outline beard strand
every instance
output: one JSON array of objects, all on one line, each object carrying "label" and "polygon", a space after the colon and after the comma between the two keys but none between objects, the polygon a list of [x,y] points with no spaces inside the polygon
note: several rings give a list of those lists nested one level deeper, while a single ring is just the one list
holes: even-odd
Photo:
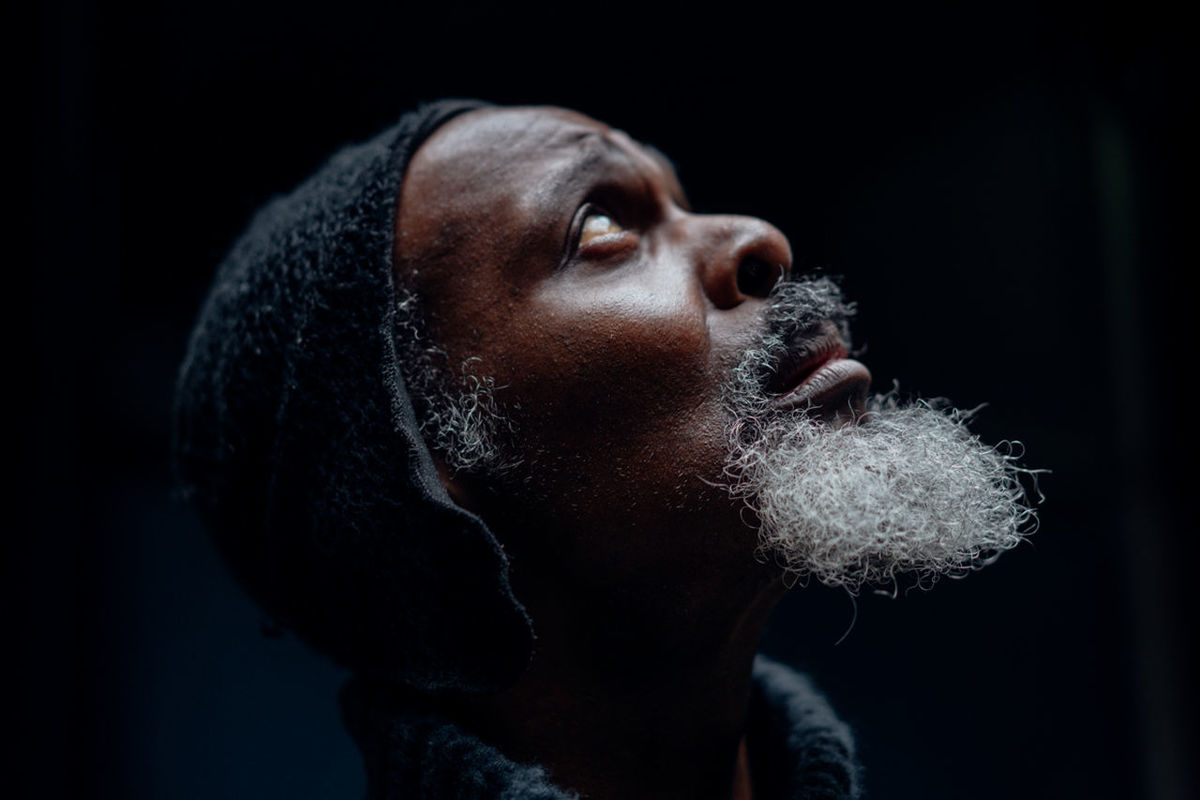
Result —
[{"label": "beard strand", "polygon": [[775,561],[790,581],[816,580],[857,593],[864,584],[897,584],[901,576],[912,576],[919,586],[929,586],[941,576],[959,577],[990,563],[1002,552],[1018,545],[1037,524],[1020,477],[1036,472],[1018,466],[1013,446],[989,447],[966,428],[971,413],[957,410],[940,401],[901,402],[894,392],[869,398],[866,413],[852,424],[835,426],[802,410],[775,410],[763,386],[791,337],[818,319],[832,319],[843,328],[853,309],[841,301],[837,287],[826,279],[781,285],[766,313],[767,330],[743,355],[726,390],[729,447],[725,470],[731,495],[745,503],[757,519],[760,559]]}]

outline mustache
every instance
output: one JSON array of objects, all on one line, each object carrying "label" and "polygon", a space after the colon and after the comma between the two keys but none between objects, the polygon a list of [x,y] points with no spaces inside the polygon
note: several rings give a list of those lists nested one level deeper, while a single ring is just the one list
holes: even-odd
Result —
[{"label": "mustache", "polygon": [[782,281],[776,285],[767,299],[762,327],[744,350],[733,379],[742,391],[752,388],[762,391],[790,357],[800,356],[807,342],[826,329],[829,324],[834,325],[848,349],[851,344],[849,321],[855,314],[855,303],[846,301],[839,285],[833,277],[808,275]]},{"label": "mustache", "polygon": [[789,341],[821,322],[830,321],[842,328],[856,312],[854,304],[846,301],[839,285],[831,276],[802,276],[778,283],[771,292],[765,312],[765,324],[764,337]]}]

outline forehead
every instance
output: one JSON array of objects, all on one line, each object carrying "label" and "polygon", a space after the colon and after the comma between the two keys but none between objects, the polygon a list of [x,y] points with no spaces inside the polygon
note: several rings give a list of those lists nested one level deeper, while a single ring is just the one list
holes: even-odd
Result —
[{"label": "forehead", "polygon": [[421,160],[444,166],[451,164],[460,167],[473,165],[486,169],[502,168],[504,163],[514,160],[525,164],[602,148],[639,160],[646,159],[661,167],[671,167],[662,155],[635,142],[625,133],[575,111],[552,107],[490,107],[472,111],[451,120],[426,141],[416,154]]},{"label": "forehead", "polygon": [[540,149],[565,149],[583,139],[617,133],[607,125],[575,111],[553,107],[486,107],[462,114],[442,126],[421,147],[421,154],[432,159],[448,157],[452,159],[468,154],[483,155],[490,153],[531,153]]},{"label": "forehead", "polygon": [[522,204],[539,200],[550,200],[555,189],[567,193],[573,184],[581,184],[606,171],[618,170],[657,175],[670,185],[673,193],[682,195],[673,167],[661,152],[637,143],[623,132],[574,111],[549,106],[476,109],[450,121],[431,136],[415,153],[405,178],[403,200],[418,202],[426,209],[446,212],[473,199],[481,202],[494,201],[503,195],[506,202]]}]

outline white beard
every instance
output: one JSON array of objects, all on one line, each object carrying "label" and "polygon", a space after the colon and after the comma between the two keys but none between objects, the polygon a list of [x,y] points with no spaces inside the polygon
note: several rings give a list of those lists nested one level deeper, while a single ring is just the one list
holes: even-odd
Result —
[{"label": "white beard", "polygon": [[[806,414],[804,410],[775,411],[762,389],[764,371],[774,362],[796,324],[779,322],[785,318],[808,324],[814,315],[803,307],[815,295],[812,282],[806,289],[784,289],[782,299],[766,313],[770,329],[744,356],[726,393],[726,403],[732,416],[726,470],[732,495],[745,501],[760,524],[760,555],[777,563],[791,580],[815,579],[856,592],[865,584],[896,584],[901,576],[912,576],[918,585],[929,585],[942,575],[959,576],[992,562],[1003,551],[1018,545],[1036,522],[1018,475],[1033,473],[1016,465],[1014,455],[983,444],[965,426],[969,414],[935,403],[901,404],[892,394],[871,398],[866,415],[854,423],[839,427]],[[831,301],[842,312],[839,323],[850,313],[833,286],[815,282],[825,297],[816,315],[828,314]]]},{"label": "white beard", "polygon": [[[990,563],[1002,551],[1017,545],[1036,521],[1018,476],[1035,472],[1018,467],[1013,456],[982,443],[966,429],[967,414],[938,404],[919,402],[904,407],[890,394],[870,399],[867,414],[854,424],[837,427],[799,410],[776,412],[762,386],[791,339],[822,320],[832,320],[848,339],[847,319],[853,312],[831,280],[818,278],[779,285],[766,312],[766,330],[743,355],[725,389],[725,401],[731,420],[726,468],[729,491],[756,513],[760,526],[759,556],[775,561],[792,581],[812,578],[856,592],[864,584],[896,583],[901,575],[912,575],[919,584],[930,584],[942,575],[960,575]],[[521,462],[510,459],[502,444],[514,430],[496,399],[493,380],[475,375],[469,359],[457,380],[440,378],[431,365],[409,385],[425,411],[422,431],[453,470],[475,471],[501,478]],[[428,347],[415,355],[418,363],[441,353]]]}]

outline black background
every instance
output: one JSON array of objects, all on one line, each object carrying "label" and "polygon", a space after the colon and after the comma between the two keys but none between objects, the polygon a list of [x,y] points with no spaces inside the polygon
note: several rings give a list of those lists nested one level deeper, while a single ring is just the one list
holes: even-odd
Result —
[{"label": "black background", "polygon": [[987,440],[1021,439],[1030,466],[1047,468],[1040,530],[1030,542],[972,578],[894,599],[811,588],[789,595],[769,629],[765,651],[812,672],[858,732],[870,798],[1190,798],[1194,789],[1196,639],[1188,583],[1195,559],[1193,327],[1195,35],[1156,5],[998,3],[869,7],[587,3],[530,8],[494,3],[433,2],[424,7],[270,2],[141,3],[54,2],[22,10],[6,38],[27,51],[14,74],[33,111],[30,147],[10,154],[31,192],[10,219],[32,257],[12,265],[15,335],[8,388],[17,435],[17,509],[6,562],[14,723],[23,733],[17,756],[42,795],[148,798],[360,796],[363,785],[356,754],[339,726],[334,694],[343,676],[291,640],[263,637],[258,613],[224,574],[196,522],[169,494],[169,398],[187,332],[216,262],[258,204],[295,184],[343,141],[365,138],[419,100],[449,95],[566,105],[616,125],[672,155],[697,209],[760,214],[788,233],[800,265],[841,274],[861,313],[855,330],[880,389],[891,384],[968,407],[988,402],[975,427]]}]

